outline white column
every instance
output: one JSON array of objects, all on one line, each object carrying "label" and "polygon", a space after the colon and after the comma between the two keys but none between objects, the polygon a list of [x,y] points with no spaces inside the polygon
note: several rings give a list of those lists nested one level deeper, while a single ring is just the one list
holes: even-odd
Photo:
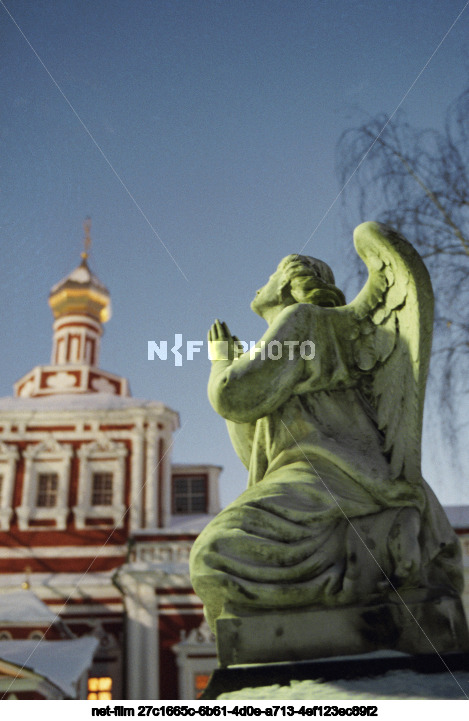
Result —
[{"label": "white column", "polygon": [[132,452],[130,471],[130,531],[132,532],[138,529],[142,528],[142,510],[145,491],[143,487],[145,480],[143,476],[143,429],[139,428],[132,432],[131,439],[132,447],[131,454]]},{"label": "white column", "polygon": [[158,475],[158,459],[157,455],[158,441],[158,433],[155,424],[146,429],[146,462],[145,485],[145,527],[150,528],[156,528],[158,525],[158,501],[157,497]]},{"label": "white column", "polygon": [[162,525],[164,528],[169,526],[171,521],[172,509],[171,505],[172,501],[171,474],[171,452],[172,434],[166,427],[163,437],[163,457],[161,461],[162,473],[162,499],[163,507],[161,517],[162,515]]},{"label": "white column", "polygon": [[158,603],[153,583],[136,578],[129,573],[121,574],[118,580],[119,585],[124,593],[124,599],[127,617],[126,622],[127,654],[127,690],[129,700],[157,700],[159,696],[159,640],[158,617]]}]

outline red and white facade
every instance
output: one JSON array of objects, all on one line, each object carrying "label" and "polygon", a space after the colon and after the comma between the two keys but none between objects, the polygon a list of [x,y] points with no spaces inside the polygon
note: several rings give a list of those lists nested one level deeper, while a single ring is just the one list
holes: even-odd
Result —
[{"label": "red and white facade", "polygon": [[[99,639],[90,673],[94,698],[135,699],[178,698],[192,687],[195,697],[197,684],[216,664],[213,640],[208,636],[204,654],[187,664],[187,676],[178,664],[178,644],[203,623],[202,605],[191,588],[188,565],[189,548],[200,531],[219,509],[218,486],[220,467],[208,465],[171,465],[172,436],[179,424],[178,414],[161,403],[132,399],[126,379],[99,369],[99,349],[103,323],[110,315],[109,292],[89,269],[85,253],[80,266],[52,289],[49,301],[54,314],[52,358],[50,365],[36,367],[15,384],[15,397],[0,399],[0,611],[7,594],[26,586],[64,621],[76,638],[92,635]],[[100,683],[107,687],[99,697]]]}]

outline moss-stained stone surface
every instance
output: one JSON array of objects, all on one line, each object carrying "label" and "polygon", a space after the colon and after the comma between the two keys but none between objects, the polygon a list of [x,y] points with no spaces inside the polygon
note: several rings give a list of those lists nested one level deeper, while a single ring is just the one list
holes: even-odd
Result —
[{"label": "moss-stained stone surface", "polygon": [[[225,324],[216,320],[208,336],[214,355],[208,391],[213,408],[226,420],[233,445],[249,471],[248,489],[207,526],[192,547],[191,577],[213,630],[224,612],[241,619],[260,612],[264,620],[277,612],[294,613],[303,609],[346,609],[388,603],[433,603],[442,598],[458,599],[463,583],[459,543],[437,499],[422,477],[420,453],[423,404],[433,324],[433,294],[427,270],[413,247],[393,231],[375,223],[365,223],[355,230],[355,248],[368,267],[369,277],[360,294],[347,306],[330,268],[317,259],[296,255],[287,256],[252,302],[252,309],[266,320],[269,327],[253,352],[239,353],[238,343]],[[445,623],[431,627],[431,616],[420,619],[436,647],[440,644],[439,629],[454,625],[454,608],[450,603]],[[464,617],[460,614],[455,627],[453,651],[467,649],[468,640]],[[342,653],[348,630],[345,626],[336,650],[332,645],[329,653]],[[376,637],[383,636],[383,623],[375,619]],[[349,627],[349,642],[354,643],[355,628]],[[383,647],[389,647],[393,639],[383,638]],[[420,651],[429,647],[424,638]]]},{"label": "moss-stained stone surface", "polygon": [[408,598],[406,602],[384,603],[323,609],[298,609],[293,613],[288,609],[280,612],[272,610],[247,616],[225,612],[217,621],[217,645],[219,662],[222,667],[240,664],[306,660],[346,654],[360,654],[381,649],[387,649],[409,653],[436,653],[443,654],[469,645],[469,640],[460,599],[442,598],[437,601],[417,602]]}]

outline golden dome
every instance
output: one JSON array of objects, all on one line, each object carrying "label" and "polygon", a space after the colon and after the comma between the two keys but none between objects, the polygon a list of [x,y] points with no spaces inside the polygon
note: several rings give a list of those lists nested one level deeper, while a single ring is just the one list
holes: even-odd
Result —
[{"label": "golden dome", "polygon": [[50,291],[49,300],[55,319],[68,315],[88,315],[103,323],[110,319],[111,313],[110,293],[107,289],[95,275],[91,272],[87,262],[87,253],[83,252],[81,264],[67,276],[57,283]]}]

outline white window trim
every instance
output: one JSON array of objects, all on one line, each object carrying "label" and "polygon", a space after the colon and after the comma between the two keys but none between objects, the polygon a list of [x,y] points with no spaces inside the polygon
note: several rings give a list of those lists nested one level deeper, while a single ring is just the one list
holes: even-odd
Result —
[{"label": "white window trim", "polygon": [[17,448],[0,442],[0,473],[3,477],[2,495],[0,505],[0,530],[9,530],[11,520],[13,513],[13,495],[15,483],[16,469],[16,462],[19,456]]},{"label": "white window trim", "polygon": [[187,637],[171,648],[175,654],[178,668],[179,698],[183,700],[195,699],[195,688],[194,679],[197,674],[210,674],[218,667],[218,663],[215,643],[207,623],[204,619],[199,628],[192,630]]},{"label": "white window trim", "polygon": [[[69,446],[61,445],[53,438],[36,445],[32,445],[25,449],[24,456],[26,461],[22,502],[21,506],[16,508],[19,529],[23,531],[32,529],[28,523],[32,520],[55,520],[55,526],[35,526],[33,530],[65,530],[69,511],[68,502],[70,467],[70,461],[74,450]],[[57,504],[52,507],[36,507],[38,491],[38,476],[43,473],[56,473],[58,477]]]},{"label": "white window trim", "polygon": [[[205,471],[204,473],[194,474],[190,473],[184,474],[172,474],[171,479],[172,486],[171,491],[171,496],[172,516],[179,518],[189,515],[204,515],[208,513],[209,503],[209,479],[208,475]],[[192,505],[193,498],[200,496],[204,499],[204,510],[193,510],[192,507],[185,511],[179,511],[175,510],[175,503],[177,494],[182,498],[186,497],[188,505]],[[191,482],[194,480],[203,480],[204,484],[204,489],[203,493],[192,492]],[[188,483],[185,490],[181,493],[176,492],[176,480],[184,480]]]},{"label": "white window trim", "polygon": [[[113,527],[119,528],[123,526],[125,509],[124,499],[125,465],[125,459],[127,452],[126,444],[114,442],[102,433],[99,439],[94,443],[82,445],[78,452],[80,462],[78,488],[78,503],[73,509],[76,528],[82,530],[93,528],[109,528],[109,523],[90,526],[86,524],[87,519],[111,518]],[[106,472],[113,474],[113,504],[92,506],[92,481],[93,473]]]}]

